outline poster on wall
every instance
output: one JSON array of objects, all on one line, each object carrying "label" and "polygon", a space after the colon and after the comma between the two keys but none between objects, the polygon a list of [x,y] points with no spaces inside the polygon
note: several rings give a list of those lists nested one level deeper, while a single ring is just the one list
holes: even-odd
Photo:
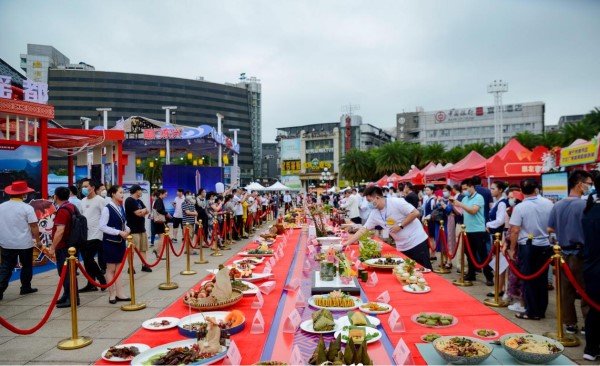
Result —
[{"label": "poster on wall", "polygon": [[164,202],[167,212],[172,214],[174,210],[172,203],[177,194],[177,189],[182,188],[184,192],[188,190],[197,193],[200,188],[204,188],[207,192],[216,191],[215,184],[223,181],[223,168],[217,167],[203,167],[193,166],[171,165],[163,165],[162,170],[162,183],[163,187],[167,192],[167,197]]},{"label": "poster on wall", "polygon": [[0,203],[8,200],[10,197],[4,193],[5,187],[11,185],[13,181],[26,181],[28,186],[36,191],[30,194],[28,199],[37,198],[41,198],[41,147],[29,145],[0,145],[0,190],[2,194],[0,198]]},{"label": "poster on wall", "polygon": [[557,172],[555,173],[548,173],[542,174],[541,178],[542,184],[542,196],[554,202],[556,202],[567,197],[568,197],[568,172]]},{"label": "poster on wall", "polygon": [[297,138],[298,139],[282,139],[280,142],[281,151],[280,149],[280,157],[281,161],[290,160],[301,160],[301,139]]}]

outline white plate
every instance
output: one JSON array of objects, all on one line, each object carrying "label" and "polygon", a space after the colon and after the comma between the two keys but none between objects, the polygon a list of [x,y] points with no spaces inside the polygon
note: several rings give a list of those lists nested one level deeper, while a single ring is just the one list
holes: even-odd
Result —
[{"label": "white plate", "polygon": [[260,258],[265,257],[269,257],[274,256],[274,253],[266,254],[249,254],[249,253],[245,251],[243,252],[239,252],[238,255],[244,257],[256,257]]},{"label": "white plate", "polygon": [[[255,259],[253,258],[245,258],[243,259],[239,259],[232,262],[237,265],[242,262],[247,260],[248,259]],[[250,265],[251,269],[257,268],[255,267],[260,264],[259,262],[251,261]]]},{"label": "white plate", "polygon": [[[376,342],[377,341],[382,338],[382,332],[379,330],[373,328],[367,327],[365,327],[367,335],[371,334],[378,333],[378,336],[367,341],[367,344]],[[344,335],[348,336],[348,331],[346,330],[341,330],[334,333],[334,338],[337,338],[341,333],[342,337]],[[344,344],[348,342],[343,338],[341,340]]]},{"label": "white plate", "polygon": [[[149,359],[159,354],[167,353],[169,349],[173,348],[182,347],[190,347],[197,342],[194,338],[185,340],[174,342],[152,348],[146,351],[141,353],[133,359],[131,361],[131,365],[141,365]],[[225,358],[227,352],[227,348],[221,345],[221,352],[211,358],[200,361],[195,362],[196,365],[201,364],[211,364]]]},{"label": "white plate", "polygon": [[332,311],[346,311],[353,310],[359,307],[362,303],[362,302],[359,298],[352,296],[351,297],[354,301],[354,306],[352,307],[327,307],[317,306],[314,301],[315,297],[316,296],[325,296],[327,295],[314,295],[309,298],[308,302],[311,307],[318,309],[326,309]]},{"label": "white plate", "polygon": [[[238,278],[238,280],[249,282],[256,282],[264,280],[274,275],[271,273],[260,273],[252,272],[252,277],[248,278]],[[213,274],[215,274],[219,271],[215,269],[207,269],[207,271]]]},{"label": "white plate", "polygon": [[342,327],[338,320],[333,319],[335,324],[333,329],[328,331],[318,331],[314,330],[313,326],[313,322],[312,318],[305,321],[300,324],[300,328],[304,331],[309,333],[318,334],[332,333],[341,330]]},{"label": "white plate", "polygon": [[427,293],[431,291],[431,289],[429,286],[425,286],[424,290],[420,291],[419,290],[415,290],[408,285],[405,285],[401,288],[405,291],[411,293],[418,294],[422,294]]},{"label": "white plate", "polygon": [[[131,343],[127,344],[122,344],[114,347],[119,348],[130,347],[134,346],[138,348],[140,354],[145,351],[149,350],[150,348],[149,346],[145,344],[134,343]],[[118,357],[106,358],[105,356],[109,349],[107,349],[102,352],[102,359],[111,362],[121,362],[128,361],[131,359],[127,359]]]},{"label": "white plate", "polygon": [[[239,281],[250,288],[249,289],[245,291],[242,292],[243,295],[255,295],[258,293],[259,289],[257,286],[249,282],[245,281]],[[203,281],[202,283],[201,281],[201,286],[202,286],[209,281]]]},{"label": "white plate", "polygon": [[417,267],[419,268],[415,268],[414,271],[423,273],[423,274],[432,272],[432,270],[428,268],[422,267]]},{"label": "white plate", "polygon": [[477,334],[477,331],[481,330],[485,330],[485,328],[478,328],[480,329],[475,329],[473,332],[474,335],[481,338],[488,339],[495,338],[499,336],[499,335],[498,331],[492,329],[488,329],[486,330],[490,330],[494,331],[494,334],[489,336],[484,336]]},{"label": "white plate", "polygon": [[377,304],[381,307],[387,307],[387,310],[377,311],[372,311],[366,308],[360,307],[359,306],[359,310],[365,313],[370,314],[384,314],[392,311],[392,307],[391,305],[379,302],[371,302]]},{"label": "white plate", "polygon": [[[458,319],[457,317],[452,315],[453,319],[452,323],[449,325],[439,325],[433,326],[427,325],[417,322],[417,318],[418,318],[420,313],[416,313],[418,314],[414,314],[411,316],[411,320],[415,323],[421,326],[431,328],[445,328],[450,327],[458,323]],[[444,316],[448,316],[451,314],[439,313],[435,313]],[[428,314],[432,314],[431,312],[427,313],[427,312],[424,313]]]},{"label": "white plate", "polygon": [[[149,330],[163,330],[172,328],[176,327],[178,323],[180,320],[179,318],[171,317],[157,317],[159,318],[155,318],[147,320],[142,323],[142,327]],[[150,324],[156,322],[160,323],[162,320],[166,320],[170,322],[170,324],[169,325],[161,326],[154,326]]]},{"label": "white plate", "polygon": [[[374,327],[380,326],[381,322],[377,317],[366,315],[367,318],[371,325],[376,326]],[[348,316],[344,316],[337,319],[335,321],[339,322],[342,327],[347,325],[351,325]]]},{"label": "white plate", "polygon": [[379,268],[392,269],[396,266],[398,265],[402,265],[405,261],[403,259],[398,257],[399,258],[393,258],[399,263],[395,264],[377,264],[376,262],[379,260],[385,260],[385,258],[374,258],[368,259],[362,263],[368,266],[375,268]]}]

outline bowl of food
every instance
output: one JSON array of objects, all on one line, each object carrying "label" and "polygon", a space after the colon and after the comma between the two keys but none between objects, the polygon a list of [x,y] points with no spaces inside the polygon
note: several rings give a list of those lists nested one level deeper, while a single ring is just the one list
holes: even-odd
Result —
[{"label": "bowl of food", "polygon": [[508,353],[519,361],[531,364],[547,364],[561,355],[564,350],[564,346],[559,342],[543,336],[525,333],[513,333],[505,335],[500,338],[500,343]]},{"label": "bowl of food", "polygon": [[474,365],[482,363],[491,355],[493,348],[490,344],[474,338],[462,336],[444,336],[433,340],[433,346],[435,350],[442,358],[450,363],[460,365]]}]

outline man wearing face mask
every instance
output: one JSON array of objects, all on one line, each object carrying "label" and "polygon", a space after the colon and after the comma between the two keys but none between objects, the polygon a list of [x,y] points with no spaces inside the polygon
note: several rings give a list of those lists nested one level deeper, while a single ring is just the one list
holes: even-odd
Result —
[{"label": "man wearing face mask", "polygon": [[425,268],[432,269],[431,263],[429,257],[428,238],[419,220],[420,212],[402,198],[392,197],[385,198],[381,189],[376,186],[372,186],[365,189],[364,196],[368,202],[368,206],[372,209],[364,226],[356,233],[347,239],[344,243],[345,246],[350,244],[356,241],[369,230],[379,226],[389,229],[390,235],[394,240],[397,249],[410,258],[414,260]]},{"label": "man wearing face mask", "polygon": [[[141,256],[145,261],[147,257],[146,254],[148,250],[148,239],[145,227],[145,218],[149,211],[141,200],[143,193],[142,188],[138,185],[132,185],[129,190],[131,195],[125,201],[124,206],[127,224],[131,230],[131,234],[133,243],[140,253]],[[144,272],[152,272],[152,269],[144,265],[143,264],[141,270]]]},{"label": "man wearing face mask", "polygon": [[10,200],[0,204],[0,220],[3,224],[3,228],[0,231],[0,248],[1,252],[0,275],[0,300],[2,300],[4,293],[8,286],[11,275],[18,261],[22,264],[20,275],[21,286],[20,293],[22,295],[37,292],[37,289],[31,287],[33,250],[34,242],[41,246],[37,218],[34,210],[32,206],[23,202],[28,193],[35,191],[28,187],[26,181],[15,181],[3,191],[10,196]]},{"label": "man wearing face mask", "polygon": [[[568,179],[569,190],[569,196],[554,205],[549,217],[548,228],[548,233],[556,233],[558,242],[557,244],[561,246],[563,258],[573,273],[579,284],[584,284],[583,275],[583,244],[585,240],[582,223],[583,215],[587,202],[580,197],[587,195],[593,183],[592,176],[589,172],[581,170],[573,170]],[[566,333],[574,334],[578,332],[575,302],[576,290],[566,276],[561,271],[561,298],[562,320],[566,327]],[[581,303],[581,309],[584,319],[589,311],[589,305],[582,298]]]},{"label": "man wearing face mask", "polygon": [[[105,278],[98,263],[94,260],[97,253],[100,262],[102,248],[102,233],[99,228],[99,222],[102,210],[107,205],[103,198],[96,194],[95,190],[98,184],[89,179],[82,180],[82,194],[85,196],[81,202],[81,214],[86,217],[88,226],[88,235],[87,240],[81,249],[81,253],[86,271],[91,277],[102,284],[106,284]],[[89,282],[86,286],[78,291],[80,292],[90,292],[99,290]]]}]

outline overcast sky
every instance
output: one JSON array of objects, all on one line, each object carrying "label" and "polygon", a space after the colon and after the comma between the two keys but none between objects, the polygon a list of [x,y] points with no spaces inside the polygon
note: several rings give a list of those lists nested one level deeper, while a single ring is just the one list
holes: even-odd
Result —
[{"label": "overcast sky", "polygon": [[539,101],[546,102],[546,124],[556,124],[561,115],[587,113],[600,102],[600,0],[555,0],[323,1],[148,1],[79,1],[1,0],[0,19],[4,30],[0,40],[0,57],[19,70],[19,55],[26,52],[28,43],[52,45],[76,63],[82,61],[95,66],[96,70],[160,75],[187,78],[202,76],[209,82],[237,82],[240,72],[259,78],[262,83],[263,142],[274,142],[276,127],[338,121],[344,105],[357,104],[365,122],[386,128],[394,126],[396,113],[422,107],[427,111],[493,104],[493,97],[486,92],[486,85],[497,78],[509,82],[509,92],[504,95],[504,104]]}]

